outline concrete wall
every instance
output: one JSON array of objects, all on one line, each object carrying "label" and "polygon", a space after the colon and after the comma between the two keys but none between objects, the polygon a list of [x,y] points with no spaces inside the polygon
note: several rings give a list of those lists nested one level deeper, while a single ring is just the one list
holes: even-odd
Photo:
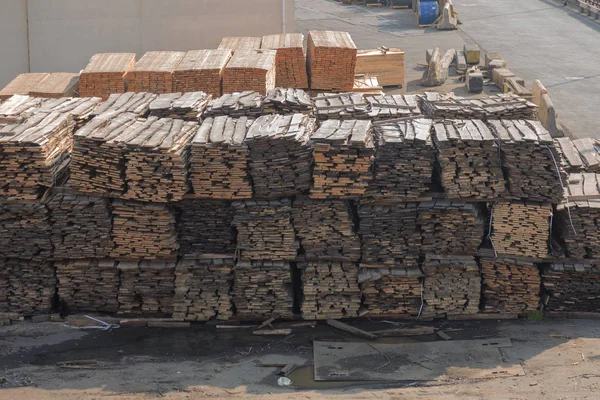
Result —
[{"label": "concrete wall", "polygon": [[18,74],[24,72],[28,72],[28,60],[27,17],[27,3],[23,0],[2,0],[0,8],[0,55],[0,87],[4,86]]}]

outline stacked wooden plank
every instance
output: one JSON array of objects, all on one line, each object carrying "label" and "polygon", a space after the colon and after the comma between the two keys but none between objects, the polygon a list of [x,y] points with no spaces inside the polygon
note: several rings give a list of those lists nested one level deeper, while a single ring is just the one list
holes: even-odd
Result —
[{"label": "stacked wooden plank", "polygon": [[113,223],[112,236],[116,246],[111,255],[116,259],[157,259],[174,258],[179,248],[177,237],[175,215],[173,211],[169,206],[162,204],[153,204],[130,201],[114,200],[112,204]]},{"label": "stacked wooden plank", "polygon": [[349,318],[357,317],[361,302],[361,292],[358,282],[358,265],[353,263],[330,261],[310,262],[299,263],[298,267],[302,274],[302,294],[301,311],[303,319],[314,320]]},{"label": "stacked wooden plank", "polygon": [[291,88],[308,88],[308,78],[306,68],[306,57],[303,45],[303,35],[300,33],[289,33],[285,34],[280,34],[263,36],[261,47],[263,49],[271,49],[277,51],[276,60],[276,85],[280,87]]},{"label": "stacked wooden plank", "polygon": [[600,145],[595,141],[589,138],[571,140],[570,138],[565,137],[555,139],[555,146],[562,156],[562,166],[564,170],[570,173],[587,171],[588,172],[600,172]]},{"label": "stacked wooden plank", "polygon": [[253,121],[247,117],[233,118],[224,116],[206,118],[191,142],[190,156],[189,178],[195,198],[204,198],[236,200],[252,198],[252,188],[248,172],[248,161],[249,151],[245,141],[249,129]]},{"label": "stacked wooden plank", "polygon": [[366,74],[372,76],[376,76],[381,86],[398,86],[403,87],[405,83],[405,56],[404,51],[394,48],[389,49],[381,47],[377,49],[367,50],[359,50],[357,54],[356,69],[356,74]]},{"label": "stacked wooden plank", "polygon": [[600,312],[600,270],[597,265],[585,263],[554,263],[543,266],[542,271],[543,303],[545,310],[551,311]]},{"label": "stacked wooden plank", "polygon": [[25,95],[14,95],[4,102],[0,104],[0,127],[7,124],[18,123],[23,122],[30,114],[38,109],[43,104],[47,101],[46,99],[36,98]]},{"label": "stacked wooden plank", "polygon": [[565,189],[565,194],[566,200],[591,200],[600,199],[600,174],[596,173],[590,173],[583,172],[579,173],[573,173],[569,174],[567,185]]},{"label": "stacked wooden plank", "polygon": [[222,84],[223,72],[232,55],[232,51],[227,49],[213,49],[209,50],[202,50],[188,51],[173,73],[173,92],[195,92],[202,91],[214,97],[219,97],[222,93]]},{"label": "stacked wooden plank", "polygon": [[314,106],[310,97],[304,90],[300,89],[278,87],[268,91],[263,103],[263,112],[266,114],[292,114],[297,113],[310,114],[313,110]]},{"label": "stacked wooden plank", "polygon": [[367,96],[366,100],[370,107],[369,116],[372,120],[377,121],[400,118],[421,116],[421,112],[416,95],[379,95],[377,96]]},{"label": "stacked wooden plank", "polygon": [[106,259],[86,259],[82,260],[68,260],[55,262],[57,281],[57,291],[59,298],[67,303],[70,312],[99,312],[116,313],[118,309],[119,272],[115,261]]},{"label": "stacked wooden plank", "polygon": [[0,100],[5,100],[9,98],[14,95],[29,95],[31,91],[41,84],[49,75],[48,73],[26,73],[19,75],[15,78],[6,86],[0,91]]},{"label": "stacked wooden plank", "polygon": [[567,181],[567,175],[561,166],[562,160],[559,152],[553,144],[553,140],[548,132],[539,121],[509,120],[493,120],[488,122],[492,131],[499,141],[503,168],[507,177],[510,198],[536,201],[558,203],[564,198],[563,187]]},{"label": "stacked wooden plank", "polygon": [[97,107],[99,106],[101,99],[97,97],[88,98],[70,97],[63,97],[45,101],[35,112],[44,113],[57,113],[68,114],[72,117],[75,124],[75,130],[80,128],[92,118]]},{"label": "stacked wooden plank", "polygon": [[51,262],[43,261],[38,261],[1,258],[0,261],[0,312],[5,312],[16,313],[22,316],[29,316],[41,314],[49,314],[52,306],[52,302],[56,289],[56,279],[55,270]]},{"label": "stacked wooden plank", "polygon": [[159,95],[152,93],[140,93],[128,92],[126,93],[122,93],[112,94],[93,112],[93,116],[105,115],[116,115],[126,113],[132,113],[140,117],[146,117],[149,113],[150,105]]},{"label": "stacked wooden plank", "polygon": [[293,204],[292,212],[293,224],[297,234],[303,254],[307,260],[339,260],[358,261],[360,257],[360,241],[355,230],[351,206],[347,201],[341,201],[298,199]]},{"label": "stacked wooden plank", "polygon": [[170,317],[173,312],[173,301],[175,293],[175,263],[140,261],[120,261],[117,265],[119,272],[120,282],[118,294],[119,314],[134,316],[155,317]]},{"label": "stacked wooden plank", "polygon": [[48,210],[45,204],[37,201],[35,202],[26,202],[0,203],[0,247],[3,257],[8,258],[12,257],[25,259],[46,260],[52,256],[51,229]]},{"label": "stacked wooden plank", "polygon": [[422,273],[418,267],[409,268],[371,269],[360,269],[358,279],[361,288],[363,299],[362,305],[368,312],[366,317],[414,317],[418,316],[423,302],[423,294]]},{"label": "stacked wooden plank", "polygon": [[284,115],[276,115],[262,116],[255,121],[247,134],[246,141],[250,152],[249,169],[253,185],[255,198],[278,198],[300,194],[310,188],[312,180],[311,170],[312,152],[309,143],[315,124],[315,120],[302,114]]},{"label": "stacked wooden plank", "polygon": [[276,86],[276,66],[275,61],[277,52],[272,50],[260,50],[256,51],[236,51],[224,69],[223,80],[223,93],[233,93],[245,91],[256,91],[263,95]]},{"label": "stacked wooden plank", "polygon": [[576,259],[593,258],[600,259],[600,199],[594,199],[592,200],[569,200],[556,206],[556,223],[554,226],[564,245],[567,256]]},{"label": "stacked wooden plank", "polygon": [[76,97],[79,93],[79,74],[73,73],[62,73],[52,73],[48,75],[48,77],[35,86],[30,90],[29,95],[36,97],[47,98]]},{"label": "stacked wooden plank", "polygon": [[291,219],[292,205],[289,199],[267,201],[253,200],[234,202],[235,213],[232,225],[237,229],[237,246],[243,258],[251,260],[295,260],[299,246]]},{"label": "stacked wooden plank", "polygon": [[241,261],[237,262],[234,268],[234,282],[232,294],[237,317],[243,319],[263,320],[269,318],[293,318],[293,296],[291,263],[283,261]]},{"label": "stacked wooden plank", "polygon": [[505,191],[505,182],[501,165],[501,160],[499,148],[492,133],[481,120],[446,120],[434,124],[434,142],[438,152],[437,158],[442,187],[447,198],[454,199],[472,199],[489,200],[501,198]]},{"label": "stacked wooden plank", "polygon": [[527,312],[533,312],[540,307],[540,275],[536,264],[509,258],[489,259],[483,257],[480,261],[481,265],[482,285],[482,294],[483,298],[481,311],[488,313],[494,313],[517,314]]},{"label": "stacked wooden plank", "polygon": [[232,52],[241,51],[251,51],[261,49],[262,37],[223,37],[217,49],[226,49],[234,51]]},{"label": "stacked wooden plank", "polygon": [[161,118],[169,118],[180,119],[188,121],[200,121],[202,114],[208,105],[210,96],[205,93],[200,91],[200,92],[173,93],[161,95],[149,104],[150,116],[155,116]]},{"label": "stacked wooden plank", "polygon": [[321,93],[314,99],[316,113],[318,120],[337,119],[370,119],[369,114],[369,108],[368,104],[364,98],[362,93],[354,93],[326,94]]},{"label": "stacked wooden plank", "polygon": [[184,258],[179,262],[175,271],[175,293],[173,301],[173,319],[188,321],[207,321],[213,318],[220,320],[227,320],[233,316],[233,308],[231,292],[233,283],[233,273],[234,259],[230,256],[220,258],[208,258],[196,259]]},{"label": "stacked wooden plank", "polygon": [[126,76],[127,86],[128,90],[134,92],[147,92],[160,94],[173,92],[173,74],[175,70],[184,57],[186,53],[182,52],[166,51],[150,51],[145,54],[129,71]]},{"label": "stacked wooden plank", "polygon": [[354,84],[354,76],[356,71],[357,53],[357,49],[349,33],[345,32],[327,31],[310,31],[308,36],[307,53],[307,65],[311,88],[319,90],[344,91],[352,91]]},{"label": "stacked wooden plank", "polygon": [[478,99],[463,98],[455,96],[451,93],[437,93],[427,92],[422,98],[421,108],[427,117],[438,119],[479,119],[483,120],[496,119],[506,119],[510,120],[527,119],[537,119],[537,106],[525,99],[511,93],[495,95],[486,98]]},{"label": "stacked wooden plank", "polygon": [[322,123],[320,127],[311,137],[314,161],[313,182],[309,197],[317,199],[340,198],[357,198],[364,194],[372,177],[372,167],[374,151],[374,146],[370,121],[350,120],[341,121],[337,120],[327,120]]},{"label": "stacked wooden plank", "polygon": [[354,84],[352,92],[357,92],[362,93],[366,95],[378,96],[383,95],[383,87],[379,85],[377,77],[373,77],[364,75],[356,75],[354,80]]},{"label": "stacked wooden plank", "polygon": [[101,53],[93,56],[88,64],[80,74],[79,91],[81,97],[99,97],[105,100],[113,93],[125,93],[127,89],[125,79],[126,75],[134,65],[136,56],[134,53]]},{"label": "stacked wooden plank", "polygon": [[205,117],[218,116],[245,117],[257,117],[263,114],[263,97],[260,93],[252,91],[247,91],[229,94],[225,94],[217,99],[213,99],[209,104],[205,112]]}]

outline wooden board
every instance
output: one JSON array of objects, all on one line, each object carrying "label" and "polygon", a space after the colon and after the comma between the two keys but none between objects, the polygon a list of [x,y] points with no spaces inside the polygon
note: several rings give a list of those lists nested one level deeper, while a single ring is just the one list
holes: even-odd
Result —
[{"label": "wooden board", "polygon": [[355,73],[368,75],[377,77],[379,84],[384,87],[389,86],[397,86],[404,87],[405,81],[404,51],[393,48],[385,50],[381,49],[359,50],[357,54],[356,67]]}]

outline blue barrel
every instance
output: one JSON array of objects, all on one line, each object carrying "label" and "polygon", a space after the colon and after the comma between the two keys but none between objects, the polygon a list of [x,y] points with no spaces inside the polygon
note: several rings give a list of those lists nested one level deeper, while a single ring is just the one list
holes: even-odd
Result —
[{"label": "blue barrel", "polygon": [[418,9],[419,21],[419,25],[429,25],[433,24],[438,17],[439,13],[438,2],[435,0],[431,1],[427,1],[421,0],[419,3]]}]

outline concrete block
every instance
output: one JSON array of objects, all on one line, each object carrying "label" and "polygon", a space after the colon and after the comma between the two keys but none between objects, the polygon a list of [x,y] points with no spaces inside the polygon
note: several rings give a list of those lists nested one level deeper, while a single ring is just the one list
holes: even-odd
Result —
[{"label": "concrete block", "polygon": [[503,59],[499,52],[489,52],[485,54],[485,59],[484,57],[485,62],[485,66],[488,67],[489,66],[491,61],[496,60],[503,60]]},{"label": "concrete block", "polygon": [[504,87],[504,82],[506,78],[515,76],[515,74],[509,70],[505,68],[497,68],[493,70],[492,75],[492,80],[496,85],[498,88],[503,89]]},{"label": "concrete block", "polygon": [[456,17],[453,12],[453,6],[451,2],[445,4],[443,9],[442,18],[440,22],[438,22],[437,27],[438,30],[453,30],[457,29],[458,22]]},{"label": "concrete block", "polygon": [[501,60],[497,59],[499,60],[492,60],[487,67],[488,75],[491,76],[492,76],[493,72],[494,69],[499,68],[506,68],[506,62],[505,60]]},{"label": "concrete block", "polygon": [[557,116],[552,102],[550,98],[546,93],[541,96],[541,102],[539,110],[539,119],[542,124],[549,132],[552,137],[558,137],[559,135],[557,125]]},{"label": "concrete block", "polygon": [[426,63],[429,64],[431,60],[434,50],[435,49],[427,49],[426,52]]},{"label": "concrete block", "polygon": [[480,60],[480,50],[478,46],[477,45],[473,45],[465,44],[463,49],[465,54],[466,60],[468,64],[479,64]]},{"label": "concrete block", "polygon": [[456,50],[457,70],[460,71],[465,71],[467,68],[467,64],[465,55],[463,51]]},{"label": "concrete block", "polygon": [[483,78],[483,74],[478,69],[474,68],[468,70],[466,74],[466,84],[467,88],[470,93],[481,93],[483,90],[483,84],[484,82]]},{"label": "concrete block", "polygon": [[535,80],[533,81],[532,88],[532,102],[538,106],[539,107],[541,107],[541,101],[542,95],[547,94],[547,90],[543,85],[540,80]]}]

